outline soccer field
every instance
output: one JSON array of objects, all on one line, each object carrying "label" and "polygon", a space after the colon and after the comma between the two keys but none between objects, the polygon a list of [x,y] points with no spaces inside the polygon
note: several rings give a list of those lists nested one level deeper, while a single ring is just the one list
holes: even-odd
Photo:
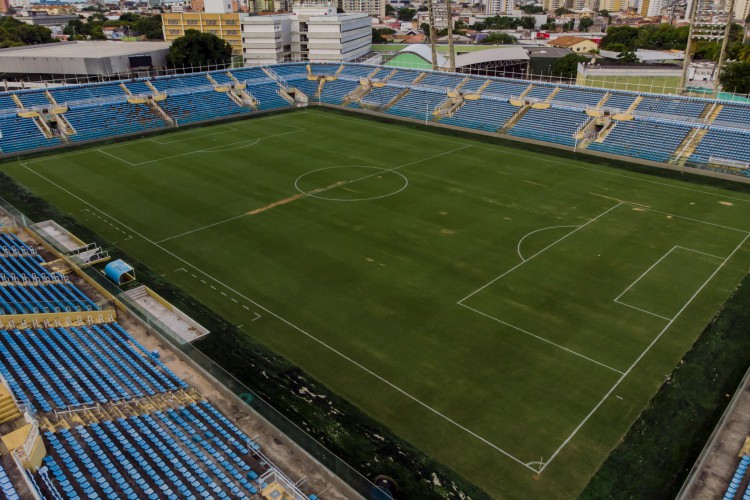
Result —
[{"label": "soccer field", "polygon": [[206,127],[1,165],[8,174],[227,318],[421,449],[498,498],[570,497],[579,493],[750,266],[750,196],[698,184],[635,173],[600,164],[533,152],[317,110],[308,110]]}]

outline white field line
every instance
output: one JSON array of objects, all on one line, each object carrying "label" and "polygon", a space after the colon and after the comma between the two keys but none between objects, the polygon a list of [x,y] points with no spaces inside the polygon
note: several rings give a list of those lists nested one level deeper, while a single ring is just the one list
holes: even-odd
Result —
[{"label": "white field line", "polygon": [[[736,201],[744,203],[750,203],[750,199],[740,198],[700,190],[663,182],[656,181],[648,179],[584,166],[546,157],[529,154],[525,154],[512,151],[512,146],[505,149],[499,149],[491,147],[472,144],[475,148],[513,156],[531,159],[542,162],[555,164],[572,168],[589,171],[604,175],[608,175],[632,180],[645,183],[663,186],[671,189],[675,189],[693,192],[709,196]],[[421,133],[406,131],[402,131],[399,133],[414,135],[434,139],[434,132]],[[363,125],[366,123],[358,120],[351,120],[331,115],[329,118],[352,122],[356,122]],[[367,123],[369,127],[390,130],[394,130],[391,128],[374,125]],[[440,140],[445,143],[452,142],[458,144],[467,144],[458,141]]]},{"label": "white field line", "polygon": [[621,375],[623,372],[606,364],[601,362],[561,345],[509,323],[462,303],[459,302],[458,304],[472,311],[525,334],[563,350],[573,355],[584,359]]},{"label": "white field line", "polygon": [[678,247],[674,246],[669,250],[648,268],[617,296],[614,300],[616,302],[624,295],[655,267],[674,251]]},{"label": "white field line", "polygon": [[560,452],[574,437],[587,422],[597,411],[641,360],[659,340],[663,335],[688,307],[698,295],[719,272],[724,266],[747,241],[750,236],[750,233],[746,233],[743,239],[721,263],[688,300],[677,313],[664,327],[646,348],[642,352],[610,389],[555,451],[539,470],[539,474],[547,467]]},{"label": "white field line", "polygon": [[523,236],[519,241],[517,245],[517,252],[522,261],[526,261],[521,252],[521,246],[523,241],[528,237],[536,233],[552,229],[563,228],[574,228],[579,226],[569,225],[562,225],[558,226],[553,226],[541,228],[530,232]]},{"label": "white field line", "polygon": [[210,137],[216,135],[221,135],[226,134],[225,130],[240,131],[236,128],[228,126],[222,126],[217,129],[221,131],[203,134],[196,134],[202,130],[200,129],[195,129],[169,134],[168,137],[174,137],[176,136],[185,137],[168,141],[161,141],[154,139],[150,139],[149,142],[161,145],[167,145],[191,140],[198,138]]},{"label": "white field line", "polygon": [[649,315],[668,321],[671,321],[672,319],[652,312],[638,307],[621,301],[616,299],[615,298],[614,302],[623,306],[625,306]]},{"label": "white field line", "polygon": [[676,249],[680,249],[699,254],[720,260],[725,260],[726,258],[681,246],[674,246],[668,251],[644,272],[622,292],[613,301],[619,304],[668,321],[671,321],[673,318],[666,317],[653,312],[646,310],[625,302],[621,300],[624,295],[644,277]]},{"label": "white field line", "polygon": [[[152,142],[154,141],[149,137],[139,138],[128,139],[120,143],[109,145],[96,149],[88,149],[77,151],[56,154],[52,156],[46,156],[27,160],[22,163],[28,164],[37,163],[52,160],[57,160],[63,157],[74,156],[91,153],[100,150],[109,150],[126,146],[130,147],[134,144]],[[268,117],[258,117],[248,121],[240,120],[231,123],[237,127],[241,127],[244,125],[249,125],[251,126],[259,121],[275,123],[279,125],[298,130],[305,130],[298,127],[270,119],[275,117]],[[176,131],[174,132],[167,132],[166,135],[181,133]],[[216,125],[206,125],[206,128],[210,128]],[[192,132],[192,130],[182,131],[182,133]],[[196,130],[202,130],[202,127]]]},{"label": "white field line", "polygon": [[714,258],[719,260],[723,260],[727,258],[715,255],[689,248],[680,246],[677,246],[676,248],[695,253]]},{"label": "white field line", "polygon": [[457,302],[458,304],[463,305],[463,302],[470,298],[512,272],[527,262],[535,258],[565,239],[617,208],[624,204],[623,203],[619,203],[596,216],[560,238],[551,243],[528,258],[517,264],[479,288],[475,290]]},{"label": "white field line", "polygon": [[109,156],[117,160],[127,164],[130,166],[136,166],[136,164],[134,164],[126,160],[108,152],[101,149],[96,149],[96,151]]},{"label": "white field line", "polygon": [[298,133],[298,131],[287,132],[254,138],[245,139],[226,144],[178,154],[137,163],[132,163],[115,155],[99,149],[96,150],[101,152],[135,167],[158,162],[169,159],[201,153],[209,153],[241,149],[257,145],[261,140],[271,138],[283,136]]},{"label": "white field line", "polygon": [[[221,281],[154,241],[116,219],[104,211],[34,170],[24,163],[20,163],[24,168],[86,205],[110,218],[144,240],[202,275],[273,317],[310,339],[404,396],[430,412],[503,455],[533,472],[538,472],[537,468],[532,467],[477,433],[469,429],[411,394],[352,358],[321,340],[300,327],[253,300]],[[212,284],[210,288],[216,288]]]},{"label": "white field line", "polygon": [[[457,151],[465,149],[472,146],[464,146],[449,151],[433,155],[429,157],[414,161],[388,169],[379,169],[377,172],[356,178],[315,192],[315,195],[337,188],[380,175],[385,172],[395,172],[402,168],[433,159],[438,157],[447,155]],[[155,243],[162,243],[207,229],[250,215],[246,212],[217,222],[162,239]],[[312,196],[310,194],[299,190],[303,194],[300,198]]]}]

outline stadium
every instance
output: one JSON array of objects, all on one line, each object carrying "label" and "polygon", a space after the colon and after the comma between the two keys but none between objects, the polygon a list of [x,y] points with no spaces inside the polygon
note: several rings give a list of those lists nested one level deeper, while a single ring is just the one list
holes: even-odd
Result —
[{"label": "stadium", "polygon": [[[5,184],[0,241],[0,435],[0,486],[8,498],[402,498],[433,497],[568,498],[579,495],[745,278],[750,261],[750,191],[750,104],[453,73],[355,64],[286,64],[0,93],[0,148]],[[424,456],[421,486],[409,485],[394,464],[372,460],[354,444],[354,427],[396,456]],[[274,377],[251,360],[254,348],[296,381],[292,400],[254,386]],[[730,499],[748,483],[732,479],[748,462],[728,455],[729,476],[717,482]],[[277,407],[299,404],[327,408],[327,418],[315,423],[299,412]],[[367,424],[338,427],[344,416],[361,415]],[[294,461],[277,449],[294,449]]]}]

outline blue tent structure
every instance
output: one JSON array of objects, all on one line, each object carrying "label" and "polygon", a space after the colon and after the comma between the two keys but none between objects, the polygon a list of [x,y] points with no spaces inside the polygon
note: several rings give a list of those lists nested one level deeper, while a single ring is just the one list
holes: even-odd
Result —
[{"label": "blue tent structure", "polygon": [[134,268],[120,259],[107,263],[104,270],[107,277],[118,285],[135,280]]}]

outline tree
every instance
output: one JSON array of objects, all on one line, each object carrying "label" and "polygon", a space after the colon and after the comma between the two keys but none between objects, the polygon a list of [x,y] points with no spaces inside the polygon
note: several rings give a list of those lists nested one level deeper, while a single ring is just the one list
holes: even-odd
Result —
[{"label": "tree", "polygon": [[502,45],[511,44],[517,44],[517,39],[509,34],[503,33],[491,33],[480,42],[482,44]]},{"label": "tree", "polygon": [[374,28],[372,30],[372,43],[376,44],[380,44],[387,43],[387,40],[383,38],[383,35],[388,35],[393,34],[396,32],[389,28],[382,28],[378,29]]},{"label": "tree", "polygon": [[750,45],[743,45],[739,50],[738,52],[737,59],[742,62],[746,63],[750,63]]},{"label": "tree", "polygon": [[4,48],[34,44],[40,44],[56,42],[59,40],[52,38],[52,33],[48,28],[41,26],[34,26],[26,24],[12,17],[0,17],[0,48]]},{"label": "tree", "polygon": [[161,15],[155,15],[151,16],[143,16],[132,25],[134,31],[150,40],[159,40],[163,39],[162,19]]},{"label": "tree", "polygon": [[629,51],[622,51],[618,56],[618,61],[622,63],[635,63],[640,62],[635,52]]},{"label": "tree", "polygon": [[586,62],[590,59],[580,54],[571,53],[555,61],[551,70],[553,75],[559,76],[573,78],[577,75],[577,67],[579,63]]},{"label": "tree", "polygon": [[594,23],[592,19],[588,17],[585,17],[580,19],[579,26],[579,30],[582,32],[588,32],[588,30]]},{"label": "tree", "polygon": [[603,9],[599,11],[599,16],[607,18],[609,20],[611,20],[610,13],[607,9]]},{"label": "tree", "polygon": [[564,7],[560,7],[554,11],[556,16],[559,17],[567,13],[572,13],[572,11],[567,9]]},{"label": "tree", "polygon": [[601,40],[600,49],[609,50],[610,45],[615,44],[621,45],[630,49],[635,49],[638,37],[638,29],[630,26],[612,26],[608,28],[606,36]]},{"label": "tree", "polygon": [[750,94],[750,62],[736,62],[725,65],[720,75],[720,82],[724,90],[730,92],[740,94]]},{"label": "tree", "polygon": [[387,16],[391,16],[395,14],[396,12],[395,8],[389,3],[386,3],[385,9],[385,13]]},{"label": "tree", "polygon": [[398,12],[398,19],[401,21],[411,21],[414,17],[416,13],[416,10],[407,8],[401,8]]},{"label": "tree", "polygon": [[526,14],[534,14],[543,13],[544,11],[543,7],[538,5],[525,5],[520,9]]},{"label": "tree", "polygon": [[185,35],[175,40],[170,47],[167,57],[167,60],[170,65],[176,67],[190,67],[205,66],[211,64],[231,63],[232,53],[232,49],[229,43],[213,34],[207,33],[202,33],[196,30],[186,30]]}]

